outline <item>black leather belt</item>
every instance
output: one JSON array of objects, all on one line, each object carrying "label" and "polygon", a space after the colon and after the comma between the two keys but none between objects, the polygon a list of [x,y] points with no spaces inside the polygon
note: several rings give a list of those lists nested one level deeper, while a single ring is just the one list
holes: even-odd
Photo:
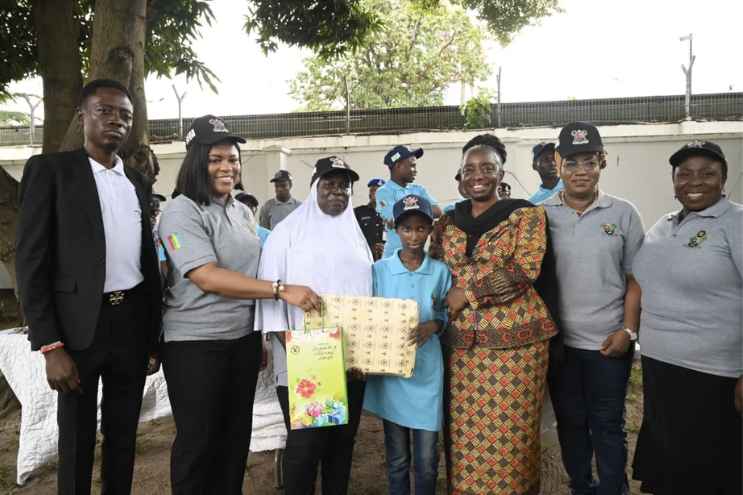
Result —
[{"label": "black leather belt", "polygon": [[140,284],[132,288],[124,290],[120,290],[104,293],[103,294],[103,303],[112,306],[117,306],[123,303],[128,301],[131,296],[141,288],[143,284]]}]

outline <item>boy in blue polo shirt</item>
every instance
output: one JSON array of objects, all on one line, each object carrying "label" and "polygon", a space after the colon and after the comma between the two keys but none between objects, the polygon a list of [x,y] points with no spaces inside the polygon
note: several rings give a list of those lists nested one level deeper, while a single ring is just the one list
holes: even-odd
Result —
[{"label": "boy in blue polo shirt", "polygon": [[451,285],[451,276],[445,264],[426,255],[424,247],[432,229],[433,213],[430,203],[421,196],[407,195],[393,205],[395,228],[402,245],[388,257],[376,262],[373,268],[374,296],[417,300],[419,308],[419,325],[411,331],[409,345],[418,345],[413,375],[409,378],[390,376],[368,376],[363,407],[383,420],[390,495],[410,495],[411,436],[414,457],[415,495],[435,495],[438,462],[437,437],[442,425],[443,407],[443,359],[438,335],[446,326],[447,314],[444,302]]},{"label": "boy in blue polo shirt", "polygon": [[376,207],[377,211],[385,222],[387,237],[384,249],[383,256],[385,258],[393,254],[395,250],[401,247],[400,240],[394,228],[393,205],[407,195],[413,194],[425,199],[429,203],[434,218],[438,218],[442,213],[440,208],[436,205],[436,201],[426,190],[423,186],[413,183],[416,175],[417,159],[423,155],[423,149],[419,148],[412,150],[401,144],[391,149],[384,157],[384,164],[390,169],[390,180],[377,190],[376,197]]}]

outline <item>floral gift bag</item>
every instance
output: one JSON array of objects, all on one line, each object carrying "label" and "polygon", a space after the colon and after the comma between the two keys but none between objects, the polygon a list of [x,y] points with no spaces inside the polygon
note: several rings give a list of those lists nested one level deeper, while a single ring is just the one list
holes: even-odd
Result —
[{"label": "floral gift bag", "polygon": [[336,327],[305,330],[286,331],[286,343],[290,420],[292,430],[348,424],[348,404],[344,360],[342,330]]}]

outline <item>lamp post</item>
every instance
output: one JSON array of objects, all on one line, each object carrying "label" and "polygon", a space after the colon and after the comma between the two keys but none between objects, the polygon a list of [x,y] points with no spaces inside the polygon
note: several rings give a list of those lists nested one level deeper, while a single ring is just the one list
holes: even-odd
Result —
[{"label": "lamp post", "polygon": [[686,84],[685,107],[686,120],[691,120],[691,114],[690,103],[692,88],[692,68],[696,58],[693,54],[693,33],[691,33],[686,36],[679,37],[680,41],[689,41],[689,63],[688,68],[682,64],[681,68],[686,77]]}]

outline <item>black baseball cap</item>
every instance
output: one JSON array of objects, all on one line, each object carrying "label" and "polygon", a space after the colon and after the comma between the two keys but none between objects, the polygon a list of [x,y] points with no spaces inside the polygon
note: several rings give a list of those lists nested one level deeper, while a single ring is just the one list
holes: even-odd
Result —
[{"label": "black baseball cap", "polygon": [[206,115],[193,120],[190,128],[184,138],[187,150],[194,141],[199,144],[208,145],[212,145],[227,140],[242,143],[246,142],[244,138],[232,133],[226,128],[223,120],[213,115]]},{"label": "black baseball cap", "polygon": [[292,181],[293,179],[292,175],[286,170],[281,169],[276,172],[273,177],[269,182],[274,183],[280,181]]},{"label": "black baseball cap", "polygon": [[384,164],[391,168],[399,161],[406,159],[412,156],[419,158],[424,154],[423,148],[418,148],[412,150],[403,145],[397,145],[387,152],[384,158]]},{"label": "black baseball cap", "polygon": [[721,147],[715,143],[708,141],[693,141],[686,144],[674,153],[673,153],[669,159],[669,163],[674,167],[676,167],[689,157],[696,156],[705,156],[719,161],[727,167],[727,162]]},{"label": "black baseball cap", "polygon": [[559,136],[559,143],[556,149],[562,158],[565,158],[580,153],[589,152],[598,152],[605,151],[601,137],[597,128],[591,124],[586,122],[572,122],[561,129]]},{"label": "black baseball cap", "polygon": [[383,186],[385,183],[384,179],[378,178],[374,178],[367,182],[367,187],[371,188],[372,187],[379,187]]},{"label": "black baseball cap", "polygon": [[533,156],[533,161],[536,162],[543,153],[548,152],[554,153],[555,148],[555,144],[551,142],[541,142],[532,148]]},{"label": "black baseball cap", "polygon": [[157,193],[153,193],[151,196],[152,199],[157,200],[161,202],[165,202],[166,201],[166,197],[164,195]]},{"label": "black baseball cap", "polygon": [[316,162],[311,180],[311,184],[314,184],[316,180],[331,173],[339,171],[345,171],[348,175],[352,183],[359,180],[359,175],[349,167],[347,163],[341,159],[335,156],[331,156],[320,159]]},{"label": "black baseball cap", "polygon": [[393,216],[396,228],[401,217],[408,214],[414,213],[422,215],[429,219],[433,222],[434,219],[431,204],[426,199],[416,195],[411,194],[404,197],[395,203],[393,207]]}]

